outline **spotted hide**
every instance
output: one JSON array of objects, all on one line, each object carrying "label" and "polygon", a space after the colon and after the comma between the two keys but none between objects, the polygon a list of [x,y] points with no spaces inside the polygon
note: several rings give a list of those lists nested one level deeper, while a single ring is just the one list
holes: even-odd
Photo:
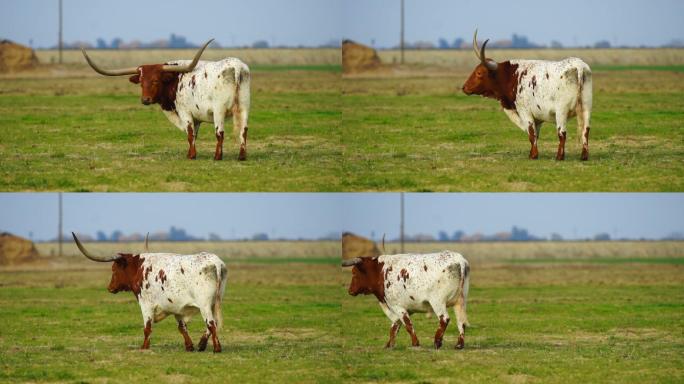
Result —
[{"label": "spotted hide", "polygon": [[537,159],[539,154],[537,145],[542,122],[551,122],[555,125],[559,143],[556,155],[556,160],[564,160],[568,119],[577,116],[578,134],[582,143],[581,160],[588,160],[590,121],[592,106],[592,73],[590,67],[579,58],[569,58],[559,61],[523,60],[512,60],[498,63],[485,57],[486,40],[478,53],[476,32],[473,43],[476,55],[480,62],[463,86],[463,92],[468,95],[480,95],[498,100],[509,119],[526,133],[531,145],[529,159]]},{"label": "spotted hide", "polygon": [[74,233],[74,239],[78,247],[85,256],[94,261],[103,262],[112,262],[112,275],[108,290],[112,293],[123,291],[131,291],[135,296],[141,309],[144,329],[144,341],[141,349],[149,349],[152,325],[171,315],[175,317],[187,351],[194,351],[194,346],[187,332],[186,324],[194,314],[200,313],[206,326],[206,330],[199,341],[198,348],[201,352],[206,349],[209,337],[211,337],[214,352],[221,352],[221,345],[216,334],[222,325],[222,316],[221,305],[227,281],[227,270],[225,265],[216,255],[204,252],[197,254],[185,255],[166,253],[119,254],[107,257],[95,256],[87,252]]},{"label": "spotted hide", "polygon": [[440,324],[434,336],[434,348],[441,348],[443,336],[450,321],[449,313],[446,307],[453,307],[456,315],[459,338],[456,346],[459,350],[464,347],[465,328],[468,324],[466,312],[470,269],[467,260],[460,254],[449,251],[427,254],[409,254],[387,255],[376,257],[363,257],[343,261],[342,266],[352,266],[352,279],[348,291],[351,296],[372,294],[376,297],[382,310],[391,322],[390,333],[386,348],[394,347],[396,335],[402,324],[411,337],[413,347],[420,345],[409,315],[417,312],[426,312],[435,314]]},{"label": "spotted hide", "polygon": [[83,49],[83,55],[90,66],[98,73],[108,76],[132,75],[128,80],[141,86],[141,102],[146,105],[158,104],[171,122],[187,135],[189,147],[187,155],[188,159],[195,159],[197,155],[195,144],[200,124],[204,122],[212,123],[217,142],[214,156],[214,160],[223,160],[224,122],[227,117],[232,117],[233,134],[237,136],[239,147],[238,160],[246,160],[248,121],[250,106],[250,89],[251,75],[248,66],[237,58],[228,58],[218,61],[199,61],[200,56],[213,39],[199,49],[193,60],[180,60],[159,64],[142,65],[137,67],[109,70],[98,67]]}]

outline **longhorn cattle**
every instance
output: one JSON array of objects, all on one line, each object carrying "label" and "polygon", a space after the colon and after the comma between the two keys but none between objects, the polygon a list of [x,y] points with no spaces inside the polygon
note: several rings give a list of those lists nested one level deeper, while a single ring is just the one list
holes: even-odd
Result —
[{"label": "longhorn cattle", "polygon": [[221,345],[216,334],[222,325],[221,303],[227,282],[227,270],[225,265],[216,255],[204,252],[192,255],[184,255],[165,253],[120,254],[105,257],[95,256],[87,251],[74,233],[71,233],[79,250],[89,259],[99,262],[112,262],[112,275],[108,288],[109,292],[132,291],[141,308],[144,328],[144,341],[141,349],[149,349],[153,322],[156,323],[173,314],[178,324],[178,330],[183,336],[186,351],[194,351],[194,346],[188,334],[186,324],[194,314],[199,312],[203,318],[207,329],[200,339],[197,350],[202,351],[206,349],[209,337],[212,337],[213,352],[221,352]]},{"label": "longhorn cattle", "polygon": [[84,49],[82,52],[89,65],[98,73],[108,76],[132,75],[129,79],[132,83],[140,84],[142,91],[141,102],[146,105],[158,103],[166,116],[174,125],[187,134],[189,149],[187,155],[187,159],[195,159],[197,154],[195,144],[201,122],[211,122],[214,126],[217,140],[214,159],[220,161],[223,157],[224,123],[226,116],[232,116],[233,124],[233,131],[239,138],[239,151],[238,160],[246,160],[246,153],[248,122],[248,116],[250,108],[250,72],[248,66],[237,58],[227,58],[217,62],[198,61],[211,39],[196,54],[192,61],[186,60],[171,61],[163,64],[142,65],[137,67],[111,70],[103,70],[93,62]]},{"label": "longhorn cattle", "polygon": [[396,335],[402,324],[406,327],[414,347],[420,345],[410,318],[411,314],[417,312],[434,313],[439,320],[439,326],[434,337],[434,346],[438,349],[442,346],[443,336],[450,321],[447,307],[453,306],[456,315],[459,338],[455,348],[460,349],[464,347],[465,330],[467,325],[466,305],[469,287],[469,277],[470,269],[467,260],[460,254],[448,250],[440,253],[384,255],[377,257],[359,257],[342,261],[342,266],[352,266],[352,279],[348,291],[351,296],[372,294],[376,297],[382,310],[391,322],[390,333],[386,348],[394,348]]},{"label": "longhorn cattle", "polygon": [[555,122],[559,144],[555,160],[565,160],[566,125],[569,118],[577,115],[578,133],[581,137],[582,145],[581,160],[588,160],[588,144],[592,103],[592,74],[589,66],[579,58],[570,58],[560,61],[520,60],[511,60],[499,63],[485,57],[485,50],[487,39],[478,50],[476,29],[473,41],[473,47],[480,63],[474,70],[461,89],[467,95],[480,95],[498,100],[511,121],[527,133],[531,146],[529,159],[538,159],[537,143],[542,122]]}]

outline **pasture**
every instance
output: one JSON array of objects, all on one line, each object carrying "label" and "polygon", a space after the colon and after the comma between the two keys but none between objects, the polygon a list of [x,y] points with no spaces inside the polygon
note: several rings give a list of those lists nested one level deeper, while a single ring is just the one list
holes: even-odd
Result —
[{"label": "pasture", "polygon": [[[549,382],[577,383],[598,382],[638,383],[645,382],[680,382],[684,377],[684,364],[681,358],[684,348],[684,250],[680,242],[677,250],[665,246],[660,253],[656,242],[639,249],[638,254],[654,252],[650,257],[634,258],[609,252],[597,254],[610,249],[607,244],[576,246],[573,259],[554,259],[552,251],[562,244],[534,243],[515,247],[516,259],[501,250],[511,244],[470,244],[464,251],[457,244],[430,248],[431,251],[447,248],[460,251],[471,261],[471,287],[468,304],[468,317],[471,325],[466,331],[465,350],[454,350],[458,335],[452,310],[442,349],[436,352],[431,344],[439,322],[422,314],[413,314],[412,319],[421,347],[413,348],[407,333],[402,326],[394,350],[384,350],[390,324],[373,297],[345,297],[342,302],[342,324],[346,324],[342,344],[342,380],[358,382],[410,382],[433,383],[464,382],[542,383]],[[345,271],[345,289],[351,276],[350,271]]]},{"label": "pasture", "polygon": [[[142,341],[142,322],[139,307],[130,291],[112,295],[106,289],[111,274],[109,264],[97,264],[73,255],[62,261],[0,272],[0,345],[0,381],[29,382],[175,382],[327,382],[339,378],[339,307],[344,291],[340,289],[338,258],[296,258],[290,261],[285,254],[279,260],[255,258],[253,262],[228,259],[228,284],[223,304],[224,326],[219,335],[224,351],[220,354],[209,352],[186,353],[173,316],[153,325],[150,352],[139,351]],[[203,330],[202,318],[194,317],[187,327],[196,347]],[[93,244],[86,244],[98,253],[103,249]]]},{"label": "pasture", "polygon": [[[69,52],[64,66],[45,65],[35,71],[5,75],[0,81],[0,128],[3,138],[0,142],[0,189],[7,191],[236,191],[320,191],[337,190],[341,153],[339,142],[339,61],[330,63],[332,50],[288,50],[284,51],[235,52],[207,51],[207,60],[230,54],[251,59],[252,75],[252,102],[247,149],[249,161],[237,162],[238,146],[233,140],[232,124],[227,125],[223,162],[213,162],[213,154],[216,141],[211,124],[202,123],[197,140],[197,161],[185,159],[188,145],[186,135],[168,121],[157,105],[145,106],[140,103],[140,86],[129,83],[127,77],[107,78],[95,74],[81,63],[75,64],[80,52]],[[149,51],[91,52],[94,60],[106,68],[188,56],[190,52]],[[51,52],[39,52],[42,61],[49,62]]]},{"label": "pasture", "polygon": [[[405,330],[399,333],[395,350],[384,350],[389,324],[372,297],[349,297],[346,292],[351,273],[339,267],[339,255],[330,255],[332,243],[322,243],[319,256],[309,255],[309,244],[293,244],[279,257],[264,255],[247,259],[241,256],[254,244],[208,243],[211,249],[224,252],[230,275],[223,307],[225,323],[221,336],[223,354],[183,352],[182,339],[173,320],[167,319],[153,326],[151,352],[141,352],[142,324],[137,303],[130,293],[109,294],[106,290],[110,275],[109,266],[90,262],[65,247],[66,258],[26,266],[0,269],[0,381],[27,382],[130,382],[134,381],[195,382],[217,381],[244,382],[410,382],[441,383],[465,380],[475,382],[676,382],[684,379],[684,365],[680,360],[684,349],[684,249],[681,242],[655,243],[571,243],[572,252],[557,254],[562,258],[549,260],[563,245],[546,242],[525,244],[424,244],[420,248],[458,250],[471,260],[472,272],[468,311],[471,327],[467,329],[465,350],[455,351],[456,334],[453,322],[447,330],[443,350],[433,351],[431,343],[436,327],[435,320],[416,313],[412,318],[422,347],[412,349]],[[188,325],[195,344],[203,328],[196,318]],[[96,253],[113,249],[113,244],[85,244]],[[152,250],[175,249],[170,243],[151,243]],[[180,243],[181,249],[198,249],[207,243]],[[127,244],[116,249],[139,250],[142,244]],[[636,249],[624,255],[615,252]],[[55,245],[45,244],[40,252]]]},{"label": "pasture", "polygon": [[[489,51],[490,57],[501,61],[514,58],[536,58],[555,59],[573,55],[585,59],[593,68],[594,102],[590,138],[590,161],[579,161],[581,151],[574,117],[569,123],[565,162],[554,161],[558,141],[554,124],[545,123],[541,129],[538,161],[528,160],[529,142],[526,134],[508,120],[497,101],[462,94],[461,87],[477,63],[471,50],[458,51],[407,51],[407,65],[382,68],[375,72],[343,77],[342,119],[343,153],[342,185],[344,190],[466,191],[681,191],[684,187],[684,50],[597,50]],[[379,56],[387,63],[398,62],[396,51],[380,51]]]}]

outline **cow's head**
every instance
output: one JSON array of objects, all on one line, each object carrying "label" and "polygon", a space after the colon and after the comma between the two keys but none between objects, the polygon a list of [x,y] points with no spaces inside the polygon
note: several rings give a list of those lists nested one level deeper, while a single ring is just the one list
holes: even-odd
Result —
[{"label": "cow's head", "polygon": [[471,95],[473,94],[491,97],[498,91],[498,84],[496,78],[498,66],[497,62],[486,58],[485,53],[486,46],[489,40],[485,41],[480,49],[478,49],[477,38],[477,29],[474,34],[473,47],[476,57],[481,61],[473,71],[468,79],[464,84],[462,88],[463,92],[467,95]]},{"label": "cow's head", "polygon": [[89,65],[97,72],[103,75],[112,76],[133,75],[128,79],[133,83],[140,84],[142,89],[141,102],[146,105],[157,103],[162,103],[169,92],[173,92],[174,97],[177,84],[178,74],[192,71],[196,66],[203,52],[206,48],[213,40],[212,38],[202,46],[196,54],[191,63],[185,66],[165,64],[142,65],[137,67],[109,70],[105,70],[98,67],[89,57],[83,48],[82,52]]},{"label": "cow's head", "polygon": [[[112,293],[117,293],[121,291],[130,291],[139,292],[140,282],[142,279],[142,263],[144,260],[141,255],[125,254],[120,253],[113,256],[107,256],[103,257],[94,255],[88,252],[76,236],[72,231],[72,235],[77,246],[81,253],[89,259],[98,262],[113,262],[112,267],[112,275],[108,287],[108,291]],[[146,235],[145,242],[145,250],[148,251],[148,238]]]},{"label": "cow's head", "polygon": [[352,267],[352,279],[347,292],[354,297],[360,294],[374,294],[379,295],[384,292],[383,287],[384,282],[383,279],[382,270],[384,263],[379,262],[377,257],[359,257],[342,261],[342,267]]}]

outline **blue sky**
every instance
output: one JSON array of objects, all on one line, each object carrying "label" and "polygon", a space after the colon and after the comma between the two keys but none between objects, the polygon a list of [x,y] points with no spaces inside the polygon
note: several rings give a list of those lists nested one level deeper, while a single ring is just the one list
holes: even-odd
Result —
[{"label": "blue sky", "polygon": [[[316,46],[334,39],[349,38],[381,47],[396,46],[399,38],[399,0],[258,0],[242,1],[220,0],[178,0],[152,1],[124,0],[64,0],[64,39],[69,42],[80,40],[94,43],[96,38],[150,41],[167,37],[172,33],[185,36],[192,42],[200,43],[213,36],[224,45],[249,45],[258,40],[266,40],[273,45],[279,44]],[[674,39],[684,39],[684,0],[587,0],[559,1],[537,0],[489,0],[485,2],[473,0],[406,0],[406,40],[411,41],[424,40],[434,42],[441,37],[470,39],[475,27],[479,27],[482,38],[508,39],[514,32],[525,35],[535,42],[547,44],[556,39],[565,45],[588,45],[600,40],[607,40],[616,45],[662,45]],[[8,38],[27,45],[32,39],[34,47],[49,47],[57,44],[57,0],[1,0],[0,5],[0,38]]]},{"label": "blue sky", "polygon": [[[510,38],[513,33],[527,36],[531,41],[543,44],[556,40],[565,45],[590,45],[599,40],[608,40],[614,45],[662,45],[676,38],[684,40],[684,1],[678,0],[575,0],[571,1],[545,0],[458,0],[405,0],[405,39],[411,42],[421,40],[435,43],[439,37],[446,37],[451,42],[457,36],[471,41],[475,28],[479,28],[479,37],[497,39]],[[390,47],[398,44],[400,32],[400,0],[345,0],[343,29],[345,37],[370,45],[374,41],[376,47]]]},{"label": "blue sky", "polygon": [[[341,37],[341,21],[339,17],[343,0],[254,0],[244,1],[222,0],[175,0],[153,1],[127,0],[64,0],[64,40],[68,42],[75,41],[88,41],[94,43],[99,36],[110,42],[115,36],[127,41],[135,39],[150,41],[167,37],[172,33],[184,36],[191,42],[200,43],[212,37],[223,45],[250,45],[257,40],[266,40],[272,44],[279,44],[316,46]],[[0,38],[8,38],[27,45],[32,38],[34,47],[46,47],[57,45],[58,17],[58,0],[1,0],[0,5]]]},{"label": "blue sky", "polygon": [[[114,193],[106,194],[64,194],[64,232],[75,231],[94,235],[97,229],[109,233],[118,228],[125,233],[166,230],[172,225],[186,229],[192,235],[205,237],[211,232],[227,239],[248,237],[258,232],[268,233],[271,237],[314,238],[347,230],[379,239],[384,232],[390,238],[399,236],[399,193],[296,193],[176,194]],[[548,194],[470,193],[432,194],[406,194],[406,233],[426,233],[436,235],[439,230],[491,233],[509,230],[514,225],[526,228],[536,235],[547,236],[555,232],[567,238],[590,237],[599,232],[608,232],[612,237],[660,238],[674,232],[684,232],[684,194],[591,194]],[[31,231],[37,240],[57,237],[57,193],[2,193],[0,197],[0,230],[28,237]]]}]

